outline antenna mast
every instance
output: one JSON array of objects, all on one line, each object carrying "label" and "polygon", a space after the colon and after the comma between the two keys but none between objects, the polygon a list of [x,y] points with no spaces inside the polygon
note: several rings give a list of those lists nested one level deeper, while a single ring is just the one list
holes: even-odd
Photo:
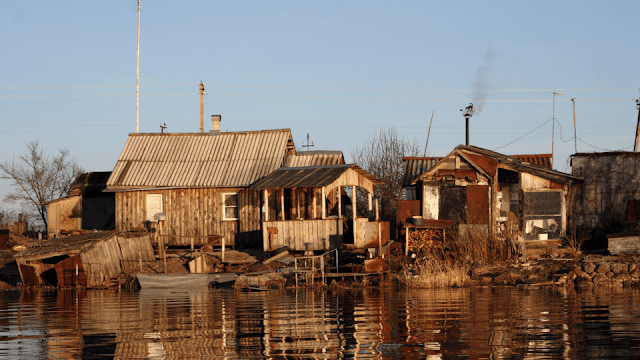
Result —
[{"label": "antenna mast", "polygon": [[136,86],[137,90],[136,109],[136,133],[140,132],[139,131],[139,64],[140,42],[140,18],[141,0],[138,0],[138,30],[137,37],[138,35],[137,46],[137,73]]},{"label": "antenna mast", "polygon": [[203,104],[204,86],[203,82],[201,80],[200,87],[200,133],[204,133],[203,116]]},{"label": "antenna mast", "polygon": [[307,133],[307,138],[306,146],[304,141],[303,140],[301,148],[306,148],[306,151],[308,151],[310,147],[314,147],[314,145],[312,141],[310,144],[309,139],[309,133]]}]

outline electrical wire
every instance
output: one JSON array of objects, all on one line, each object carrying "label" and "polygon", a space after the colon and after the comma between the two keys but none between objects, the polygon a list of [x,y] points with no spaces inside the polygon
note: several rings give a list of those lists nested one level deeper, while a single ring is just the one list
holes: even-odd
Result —
[{"label": "electrical wire", "polygon": [[534,132],[547,123],[552,120],[553,120],[553,118],[547,120],[534,129],[518,138],[502,146],[494,148],[494,151],[505,147],[514,143],[529,135]]},{"label": "electrical wire", "polygon": [[[435,93],[477,93],[478,89],[411,89],[377,88],[351,88],[329,87],[309,87],[266,85],[244,84],[229,84],[213,83],[205,86],[210,87],[241,88],[275,89],[280,90],[326,91],[376,92],[396,92]],[[639,90],[639,88],[576,88],[572,89],[485,89],[478,91],[484,93],[531,93],[550,94],[556,91],[574,92],[595,91],[618,91]],[[88,89],[111,88],[131,88],[136,87],[133,85],[95,85],[91,86],[37,86],[15,87],[0,87],[0,90],[46,90],[69,89]],[[141,85],[140,87],[146,88],[161,87],[187,87],[192,86],[197,87],[200,83],[183,83],[179,84],[159,84]]]},{"label": "electrical wire", "polygon": [[615,150],[600,148],[591,144],[590,144],[583,140],[579,137],[577,137],[577,140],[581,141],[581,142],[598,150],[610,152],[625,150],[632,148],[634,146],[629,146],[621,149]]}]

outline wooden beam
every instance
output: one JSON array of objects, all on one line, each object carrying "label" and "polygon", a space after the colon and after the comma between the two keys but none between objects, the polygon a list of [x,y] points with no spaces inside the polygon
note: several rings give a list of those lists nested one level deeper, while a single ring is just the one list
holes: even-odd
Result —
[{"label": "wooden beam", "polygon": [[285,219],[285,215],[284,196],[284,189],[279,189],[280,199],[280,204],[282,220],[287,220]]},{"label": "wooden beam", "polygon": [[357,203],[356,186],[352,186],[352,208],[353,228],[353,236],[354,244],[358,244],[357,239],[357,210]]},{"label": "wooden beam", "polygon": [[375,201],[376,207],[376,221],[378,221],[380,217],[379,210],[379,201],[376,197]]},{"label": "wooden beam", "polygon": [[268,190],[266,189],[264,190],[263,191],[263,203],[264,209],[263,207],[264,217],[264,221],[269,221],[269,209],[268,194]]},{"label": "wooden beam", "polygon": [[313,201],[313,219],[316,219],[317,217],[317,207],[316,192],[316,188],[314,188],[312,189]]},{"label": "wooden beam", "polygon": [[338,199],[337,198],[338,210],[338,218],[342,218],[342,211],[341,200],[341,186],[338,186],[336,191]]},{"label": "wooden beam", "polygon": [[322,208],[322,219],[325,219],[326,217],[326,200],[325,187],[322,187],[322,202],[321,200]]},{"label": "wooden beam", "polygon": [[368,210],[371,211],[372,209],[372,195],[369,191],[368,196]]}]

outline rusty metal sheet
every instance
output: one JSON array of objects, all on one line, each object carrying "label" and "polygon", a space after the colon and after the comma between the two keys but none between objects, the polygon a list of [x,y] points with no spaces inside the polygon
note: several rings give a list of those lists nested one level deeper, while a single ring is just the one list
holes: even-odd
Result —
[{"label": "rusty metal sheet", "polygon": [[468,158],[485,171],[492,177],[494,177],[496,173],[497,169],[498,162],[491,158],[485,156],[467,153],[464,153]]},{"label": "rusty metal sheet", "polygon": [[627,207],[627,221],[636,222],[640,220],[640,200],[629,199]]},{"label": "rusty metal sheet", "polygon": [[22,282],[24,286],[37,286],[41,284],[40,279],[36,273],[35,267],[25,264],[20,264],[20,270],[22,277]]},{"label": "rusty metal sheet", "polygon": [[0,230],[0,250],[9,250],[8,244],[9,236],[9,230]]},{"label": "rusty metal sheet", "polygon": [[364,263],[365,267],[365,272],[369,273],[376,272],[381,272],[385,270],[385,262],[383,258],[378,258],[380,259],[366,259]]},{"label": "rusty metal sheet", "polygon": [[484,185],[469,185],[466,187],[467,193],[467,224],[488,224],[488,186]]},{"label": "rusty metal sheet", "polygon": [[379,233],[378,224],[380,224],[380,231],[382,238],[382,242],[381,246],[385,246],[389,239],[389,222],[380,221],[378,222],[370,222],[366,223],[365,228],[365,248],[375,248],[380,246],[379,241]]},{"label": "rusty metal sheet", "polygon": [[[67,287],[79,285],[82,286],[87,286],[87,274],[85,274],[84,268],[81,260],[79,255],[77,255],[66,259],[60,262],[55,265],[55,269],[58,280],[58,286],[63,287]],[[77,275],[76,273],[76,265],[78,265]]]},{"label": "rusty metal sheet", "polygon": [[420,216],[421,212],[420,210],[421,200],[398,200],[396,210],[396,224],[405,224],[410,223],[412,216]]}]

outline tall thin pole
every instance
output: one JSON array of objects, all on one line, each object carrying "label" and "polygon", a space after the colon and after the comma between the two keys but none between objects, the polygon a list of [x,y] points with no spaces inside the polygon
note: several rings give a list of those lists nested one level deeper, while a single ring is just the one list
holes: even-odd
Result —
[{"label": "tall thin pole", "polygon": [[203,99],[204,89],[204,85],[201,80],[200,87],[200,133],[203,133],[204,131],[203,118]]},{"label": "tall thin pole", "polygon": [[136,133],[140,132],[139,131],[139,65],[140,43],[140,18],[141,0],[138,0],[138,30],[137,37],[138,35],[137,46],[137,77],[136,86],[137,90],[136,111]]},{"label": "tall thin pole", "polygon": [[562,95],[562,93],[560,92],[555,92],[554,90],[553,95],[553,115],[552,120],[553,124],[552,129],[552,152],[551,163],[551,167],[553,170],[554,150],[554,145],[555,125],[555,99],[556,95]]},{"label": "tall thin pole", "polygon": [[576,124],[575,105],[575,98],[572,98],[571,100],[573,104],[573,113],[574,131],[574,137],[575,153],[577,153],[577,135]]},{"label": "tall thin pole", "polygon": [[638,119],[636,133],[634,148],[634,152],[637,152],[638,148],[638,144],[640,135],[640,98],[636,100],[636,104],[638,111]]},{"label": "tall thin pole", "polygon": [[425,147],[425,149],[423,157],[426,157],[428,144],[432,122],[434,116],[435,110],[433,110],[432,115],[428,132],[428,135]]}]

